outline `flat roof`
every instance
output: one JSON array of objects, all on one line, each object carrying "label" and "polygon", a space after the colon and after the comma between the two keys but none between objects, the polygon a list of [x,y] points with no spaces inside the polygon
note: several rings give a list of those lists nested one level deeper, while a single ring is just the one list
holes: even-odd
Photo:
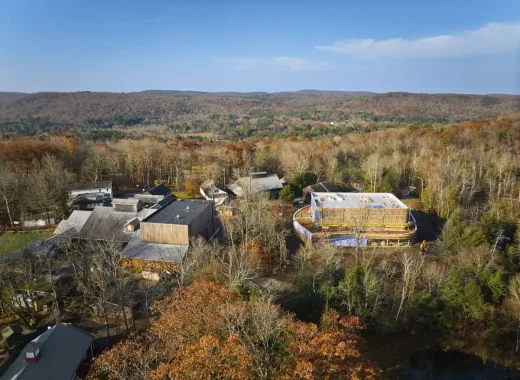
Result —
[{"label": "flat roof", "polygon": [[112,205],[118,204],[123,205],[136,205],[138,204],[140,200],[135,198],[127,198],[129,199],[121,198],[116,198],[112,199]]},{"label": "flat roof", "polygon": [[176,200],[163,207],[151,216],[142,222],[147,223],[174,224],[188,225],[192,223],[198,216],[211,206],[211,202],[203,200],[185,199],[183,200]]},{"label": "flat roof", "polygon": [[390,193],[341,193],[319,192],[310,193],[318,208],[343,208],[347,209],[352,208],[373,208],[396,209],[407,209],[408,207],[394,195]]}]

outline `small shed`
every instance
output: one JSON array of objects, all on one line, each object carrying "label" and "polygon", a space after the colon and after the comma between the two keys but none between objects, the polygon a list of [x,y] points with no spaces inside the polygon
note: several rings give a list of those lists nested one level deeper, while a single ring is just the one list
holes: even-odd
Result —
[{"label": "small shed", "polygon": [[136,213],[140,211],[143,207],[142,203],[139,199],[135,199],[131,198],[132,199],[113,199],[112,202],[112,207],[115,212],[132,212]]}]

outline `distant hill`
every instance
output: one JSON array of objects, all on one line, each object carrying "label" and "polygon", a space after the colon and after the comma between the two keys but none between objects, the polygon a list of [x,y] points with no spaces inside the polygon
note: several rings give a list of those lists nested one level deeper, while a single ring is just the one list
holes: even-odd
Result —
[{"label": "distant hill", "polygon": [[184,96],[197,96],[202,97],[206,96],[229,97],[249,97],[273,95],[281,94],[288,95],[294,94],[295,95],[299,94],[314,95],[337,96],[350,96],[371,95],[376,93],[363,91],[336,91],[322,90],[304,89],[306,90],[292,91],[286,91],[269,93],[267,92],[205,92],[191,91],[169,90],[146,90],[134,93],[140,94],[161,95]]},{"label": "distant hill", "polygon": [[3,100],[23,97],[23,96],[27,95],[27,93],[13,92],[0,92],[0,100]]},{"label": "distant hill", "polygon": [[244,93],[224,92],[214,93],[187,91],[149,90],[135,93],[73,92],[74,93],[45,92],[32,94],[12,93],[0,93],[0,133],[14,134],[18,132],[25,134],[39,133],[43,131],[84,130],[146,124],[175,125],[176,130],[205,131],[215,127],[228,130],[239,125],[245,128],[249,125],[255,126],[256,120],[263,118],[261,125],[267,125],[276,120],[291,120],[292,125],[319,122],[339,122],[354,121],[398,123],[454,122],[497,117],[504,114],[520,112],[520,96],[514,95],[417,94],[397,92],[380,94],[364,92],[305,90],[293,92],[266,93],[262,92]]}]

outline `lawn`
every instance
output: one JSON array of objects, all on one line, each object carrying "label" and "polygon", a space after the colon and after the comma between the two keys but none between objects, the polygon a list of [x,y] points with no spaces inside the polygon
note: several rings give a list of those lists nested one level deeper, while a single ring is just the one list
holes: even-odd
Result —
[{"label": "lawn", "polygon": [[52,235],[52,230],[46,230],[44,231],[37,231],[22,233],[4,234],[0,235],[0,256],[20,249],[24,247],[27,243],[38,240],[46,238]]},{"label": "lawn", "polygon": [[200,199],[202,198],[200,194],[199,193],[195,193],[193,196],[191,193],[183,192],[173,192],[173,193],[177,198],[182,199]]}]

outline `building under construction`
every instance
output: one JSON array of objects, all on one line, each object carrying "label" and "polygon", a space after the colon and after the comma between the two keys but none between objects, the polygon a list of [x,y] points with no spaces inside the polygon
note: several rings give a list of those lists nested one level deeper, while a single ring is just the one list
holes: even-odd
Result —
[{"label": "building under construction", "polygon": [[311,204],[299,210],[294,214],[293,221],[295,231],[303,242],[315,242],[321,240],[326,240],[331,244],[343,246],[399,246],[410,245],[413,241],[416,231],[416,223],[407,206],[391,193],[347,193],[313,192],[311,196]]}]

